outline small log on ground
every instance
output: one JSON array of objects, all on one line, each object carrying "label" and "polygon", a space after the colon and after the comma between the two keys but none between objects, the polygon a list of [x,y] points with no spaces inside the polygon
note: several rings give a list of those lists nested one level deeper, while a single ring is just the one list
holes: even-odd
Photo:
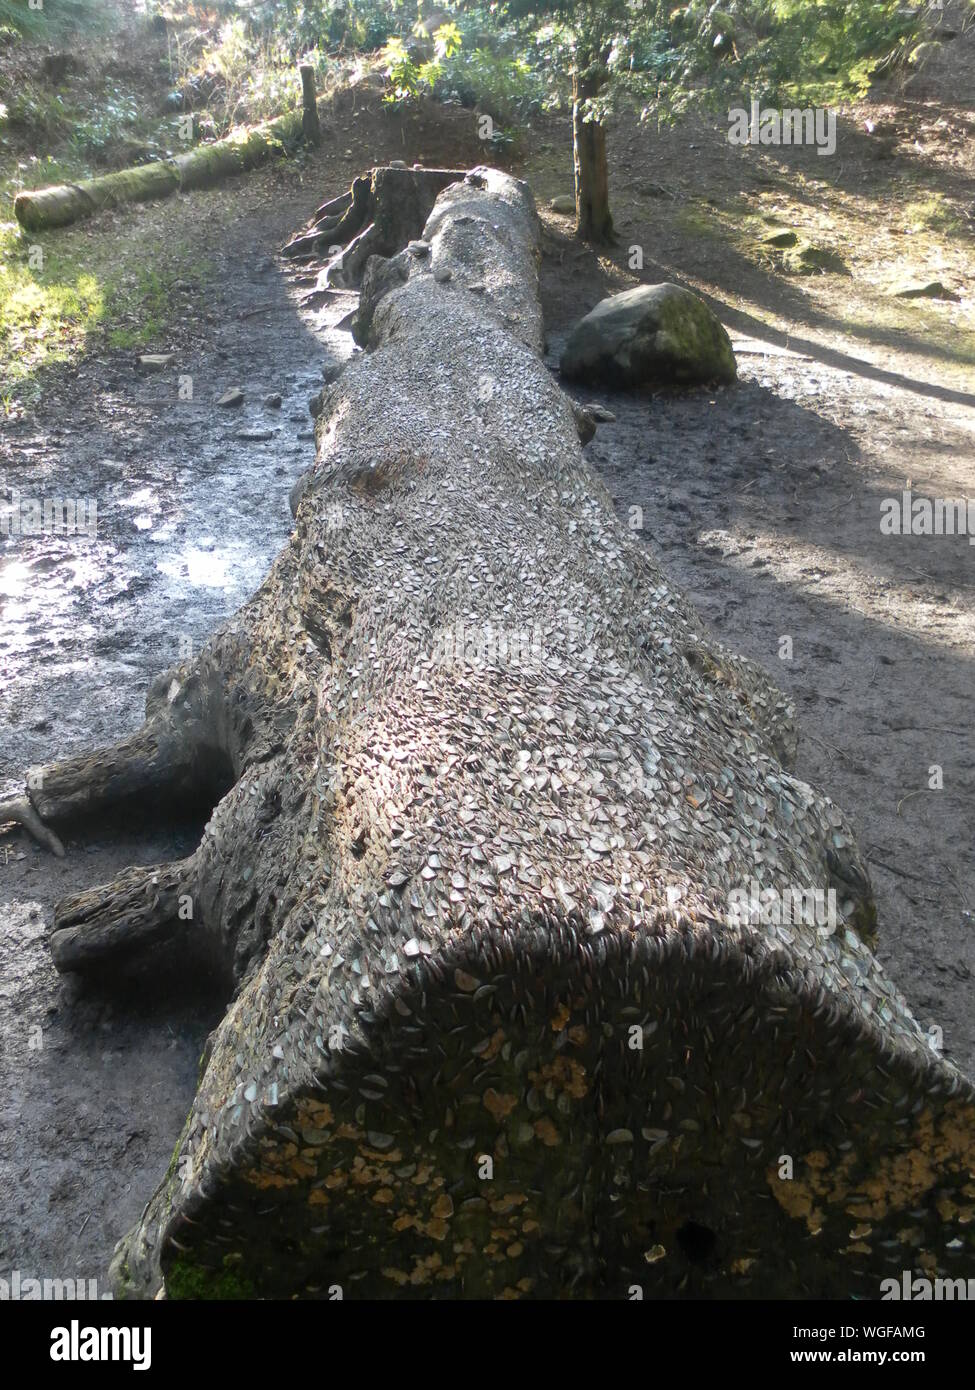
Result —
[{"label": "small log on ground", "polygon": [[108,174],[75,184],[19,192],[14,203],[15,216],[26,230],[42,231],[68,225],[108,207],[166,197],[175,192],[211,187],[226,177],[253,169],[301,137],[302,114],[290,113],[266,124],[234,131],[224,139],[198,147],[180,156]]},{"label": "small log on ground", "polygon": [[[173,1163],[114,1261],[118,1292],[134,1296],[330,1296],[546,1297],[631,1296],[878,1297],[881,1279],[915,1267],[950,1278],[971,1267],[975,1097],[971,1083],[935,1052],[869,948],[876,911],[848,823],[829,799],[785,770],[795,743],[790,707],[758,670],[721,647],[614,513],[609,497],[583,461],[574,411],[543,365],[535,209],[525,185],[483,169],[440,194],[422,233],[430,254],[397,253],[395,274],[371,261],[359,316],[366,347],[326,391],[315,471],[298,504],[295,532],[259,591],[192,663],[157,683],[148,716],[152,747],[161,724],[176,766],[196,765],[188,749],[220,750],[233,778],[191,859],[170,868],[158,894],[141,871],[59,911],[60,960],[102,966],[111,951],[157,943],[176,887],[193,898],[193,926],[224,954],[238,989],[208,1048],[205,1070]],[[835,891],[835,919],[803,911],[790,923],[749,912],[752,885],[778,898]],[[76,761],[38,808],[48,818],[83,803],[84,768]],[[136,905],[131,940],[118,927]]]}]

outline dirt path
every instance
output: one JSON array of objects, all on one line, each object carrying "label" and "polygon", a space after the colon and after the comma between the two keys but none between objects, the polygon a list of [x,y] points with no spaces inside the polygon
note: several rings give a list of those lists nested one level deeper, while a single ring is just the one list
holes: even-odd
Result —
[{"label": "dirt path", "polygon": [[[46,429],[30,418],[8,432],[11,481],[26,495],[95,498],[98,509],[97,540],[22,539],[0,570],[4,618],[0,636],[2,759],[4,776],[52,756],[112,741],[139,723],[148,679],[207,637],[257,586],[290,530],[289,488],[314,457],[308,400],[322,385],[322,362],[350,349],[348,334],[329,334],[327,312],[300,317],[294,287],[270,257],[304,215],[318,188],[296,212],[293,187],[286,202],[273,198],[276,176],[267,176],[260,214],[239,222],[233,249],[215,269],[213,296],[182,324],[182,344],[165,371],[146,375],[118,353],[87,364],[46,403]],[[202,972],[184,998],[185,976],[133,980],[123,991],[93,995],[55,977],[42,933],[58,897],[110,878],[127,864],[172,859],[194,847],[196,827],[146,828],[116,841],[104,830],[72,841],[65,861],[54,861],[18,834],[0,840],[0,895],[3,920],[0,974],[0,1267],[40,1277],[103,1278],[114,1241],[137,1215],[168,1161],[192,1097],[203,1040],[224,1009],[219,986]],[[244,391],[243,406],[223,409],[213,402],[231,387]],[[179,399],[179,378],[193,379],[193,400]],[[277,409],[262,404],[273,392],[282,398]]]},{"label": "dirt path", "polygon": [[[879,907],[880,958],[948,1056],[970,1073],[975,1067],[975,718],[975,552],[967,536],[882,535],[882,504],[910,487],[915,498],[975,498],[975,238],[963,215],[975,205],[975,154],[971,110],[947,107],[934,90],[930,100],[856,109],[841,117],[836,163],[807,150],[731,150],[720,125],[701,123],[660,134],[622,121],[612,149],[622,244],[602,260],[564,247],[547,259],[544,277],[553,368],[567,327],[605,295],[642,281],[678,280],[707,298],[731,333],[740,365],[737,389],[637,397],[572,393],[599,401],[617,415],[586,449],[628,525],[636,517],[664,569],[727,644],[759,661],[797,702],[801,734],[798,774],[820,786],[851,815],[870,867]],[[790,277],[755,239],[770,223],[844,251],[851,274]],[[897,300],[890,286],[939,275],[958,297],[942,301]],[[879,161],[864,122],[870,120],[900,139]],[[543,153],[536,185],[547,194],[562,190]],[[638,275],[627,266],[634,245],[645,257]]]},{"label": "dirt path", "polygon": [[[758,659],[796,696],[803,728],[799,773],[824,786],[854,817],[873,869],[880,908],[882,958],[924,1022],[943,1026],[946,1052],[970,1070],[975,1062],[975,1025],[971,1012],[975,747],[971,703],[975,616],[971,549],[964,539],[881,538],[879,500],[899,493],[907,478],[922,496],[967,496],[974,483],[975,384],[953,369],[948,381],[885,343],[854,353],[843,334],[792,328],[809,348],[783,350],[782,313],[801,309],[791,285],[767,312],[743,291],[735,303],[722,275],[762,275],[664,219],[655,194],[642,206],[623,200],[624,239],[653,247],[640,279],[679,277],[718,298],[738,345],[742,384],[734,391],[601,399],[616,415],[587,449],[628,524],[636,517],[666,570],[728,644]],[[335,309],[305,315],[275,251],[318,202],[346,187],[350,168],[323,154],[318,165],[264,171],[236,191],[231,234],[220,230],[206,299],[186,295],[171,363],[160,373],[139,374],[131,354],[101,353],[48,391],[40,418],[27,414],[5,430],[3,482],[27,495],[97,498],[98,540],[25,539],[0,551],[0,777],[18,775],[26,765],[112,740],[138,723],[148,680],[216,627],[254,589],[289,531],[288,489],[313,456],[308,398],[320,387],[322,363],[351,349],[330,326]],[[103,1278],[115,1239],[133,1222],[169,1159],[192,1095],[204,1037],[224,1010],[220,986],[198,962],[96,994],[55,976],[43,938],[57,898],[108,878],[127,864],[174,858],[191,847],[199,827],[145,825],[78,835],[59,863],[14,830],[0,837],[0,1275]],[[604,293],[629,282],[621,253],[602,264],[556,241],[542,269],[553,364],[565,327]],[[476,163],[477,147],[448,131],[440,148],[430,130],[411,135],[411,148],[379,121],[357,133],[353,163],[396,157]],[[557,168],[536,141],[529,170],[544,195],[563,190],[565,132],[553,131]],[[657,178],[676,185],[681,151],[655,151]],[[121,235],[138,235],[139,218],[174,215],[152,210],[121,219]],[[616,180],[640,151],[618,139]],[[214,403],[227,388],[241,388],[245,404],[230,410]],[[944,766],[944,791],[924,792],[932,763]],[[179,399],[179,378],[192,377],[193,400]],[[779,660],[782,637],[793,639],[792,661]]]}]

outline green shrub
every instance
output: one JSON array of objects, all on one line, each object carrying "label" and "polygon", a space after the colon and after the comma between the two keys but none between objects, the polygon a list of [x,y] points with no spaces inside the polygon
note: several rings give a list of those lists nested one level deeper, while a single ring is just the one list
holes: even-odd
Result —
[{"label": "green shrub", "polygon": [[523,58],[511,58],[481,47],[468,51],[461,50],[442,62],[433,85],[434,94],[441,100],[457,102],[466,107],[476,107],[504,124],[523,121],[542,107],[546,97],[546,84],[539,74],[533,70]]}]

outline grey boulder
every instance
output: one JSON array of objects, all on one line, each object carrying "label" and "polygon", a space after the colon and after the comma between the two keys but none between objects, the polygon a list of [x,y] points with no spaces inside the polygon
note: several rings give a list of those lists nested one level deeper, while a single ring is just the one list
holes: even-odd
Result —
[{"label": "grey boulder", "polygon": [[662,383],[735,382],[737,375],[734,353],[727,332],[707,305],[693,293],[675,284],[665,283],[639,287],[605,298],[574,327],[559,361],[562,374],[568,378],[621,389]]}]

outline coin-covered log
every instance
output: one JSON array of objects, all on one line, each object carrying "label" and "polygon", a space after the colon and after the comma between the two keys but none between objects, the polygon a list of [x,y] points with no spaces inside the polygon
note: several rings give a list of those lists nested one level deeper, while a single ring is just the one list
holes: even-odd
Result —
[{"label": "coin-covered log", "polygon": [[[127,877],[61,912],[62,965],[102,969],[131,914],[148,950],[161,947],[158,920],[187,898],[194,911],[177,931],[203,933],[225,953],[237,990],[205,1053],[197,1096],[167,1173],[115,1257],[117,1289],[132,1296],[466,1297],[875,1296],[905,1269],[947,1279],[971,1271],[975,1113],[972,1085],[935,1052],[871,952],[876,910],[847,820],[824,795],[791,775],[792,709],[758,670],[721,647],[616,515],[582,457],[575,412],[543,363],[536,218],[528,188],[496,171],[476,170],[441,193],[419,241],[366,271],[358,323],[364,350],[325,392],[314,472],[298,503],[294,533],[260,590],[201,654],[157,684],[149,726],[207,756],[173,755],[174,766],[223,767],[227,790],[190,859]],[[797,897],[836,905],[831,914],[769,912],[769,901]],[[61,775],[59,799],[31,800],[47,821],[78,801]]]}]

